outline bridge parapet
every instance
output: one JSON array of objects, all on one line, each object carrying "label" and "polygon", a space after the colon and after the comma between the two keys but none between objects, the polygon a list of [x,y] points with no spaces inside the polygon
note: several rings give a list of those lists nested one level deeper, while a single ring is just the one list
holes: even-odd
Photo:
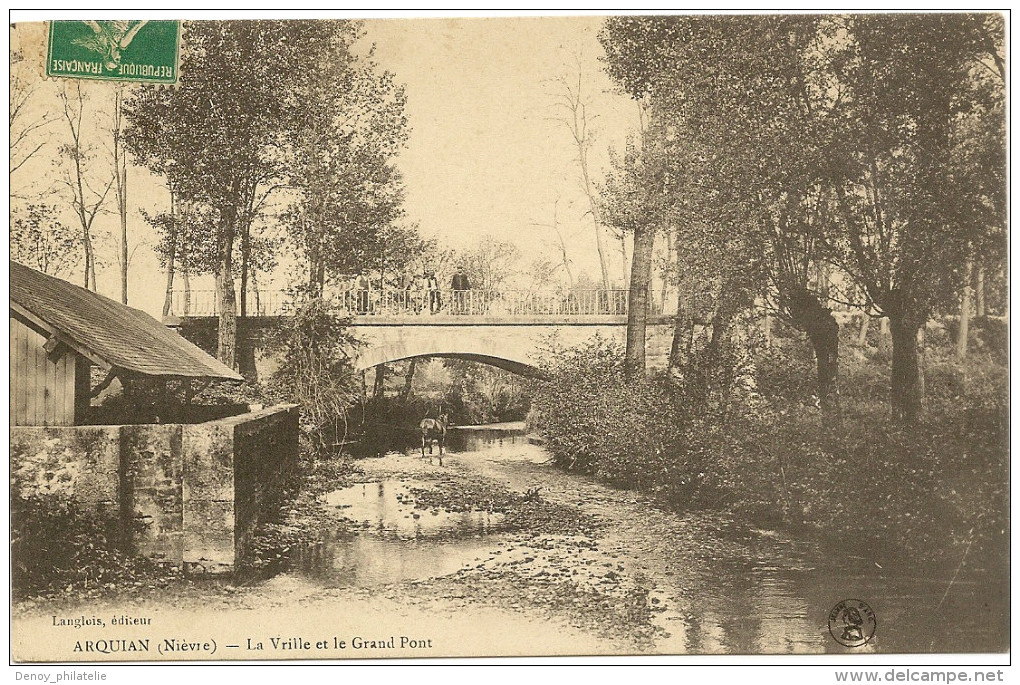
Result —
[{"label": "bridge parapet", "polygon": [[[374,317],[381,326],[384,319],[402,324],[429,321],[428,325],[439,325],[443,320],[452,318],[461,324],[465,317],[494,321],[503,320],[525,323],[530,320],[545,322],[553,320],[583,324],[586,319],[605,323],[608,317],[626,317],[628,309],[630,291],[624,289],[606,290],[536,291],[514,290],[356,290],[351,289],[326,293],[339,309],[354,317]],[[298,297],[286,290],[248,291],[246,300],[248,316],[287,316],[294,312],[299,302]],[[174,315],[186,317],[218,316],[219,302],[213,290],[197,290],[188,292],[174,291],[172,301]],[[661,292],[649,291],[650,315],[671,315],[675,313],[675,298],[662,296]]]}]

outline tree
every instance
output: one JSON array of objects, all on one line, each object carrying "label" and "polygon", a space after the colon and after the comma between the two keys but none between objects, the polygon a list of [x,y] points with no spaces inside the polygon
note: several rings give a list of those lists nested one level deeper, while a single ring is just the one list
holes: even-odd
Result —
[{"label": "tree", "polygon": [[355,385],[349,352],[356,344],[347,328],[349,322],[327,299],[315,298],[302,303],[295,313],[284,321],[276,343],[280,349],[281,364],[270,380],[270,389],[276,389],[281,396],[301,403],[301,420],[315,448],[327,452],[333,451],[345,438],[347,431],[347,411],[356,401],[358,390]]},{"label": "tree", "polygon": [[47,274],[62,277],[67,276],[76,265],[75,250],[79,242],[74,230],[58,221],[55,210],[52,206],[40,204],[30,204],[13,212],[10,227],[10,242],[11,258],[20,263]]},{"label": "tree", "polygon": [[974,96],[971,108],[960,114],[955,141],[954,158],[959,160],[955,172],[966,180],[966,184],[974,194],[974,213],[969,216],[972,226],[968,257],[964,272],[964,281],[960,301],[960,321],[957,344],[958,356],[965,357],[967,350],[967,332],[972,303],[975,315],[982,318],[986,313],[986,271],[994,274],[1005,273],[1007,242],[1005,232],[1006,207],[1005,121],[1005,69],[1002,55],[1004,30],[1001,15],[986,15],[983,24],[985,44],[970,72]]},{"label": "tree", "polygon": [[589,150],[593,142],[587,98],[584,89],[583,74],[579,65],[576,78],[564,76],[556,79],[557,92],[555,94],[554,106],[558,108],[559,113],[556,120],[562,123],[569,131],[577,150],[577,160],[581,174],[581,185],[589,203],[589,210],[593,219],[603,290],[611,290],[608,262],[603,234],[603,224],[600,212],[597,189],[591,176],[588,155]]},{"label": "tree", "polygon": [[308,266],[307,287],[312,294],[321,293],[326,281],[365,268],[378,268],[384,275],[422,245],[416,232],[396,224],[403,214],[403,184],[392,159],[406,142],[405,93],[390,73],[380,70],[371,55],[359,57],[352,47],[364,34],[361,24],[350,22],[334,23],[329,42],[320,45],[319,68],[295,84],[299,104],[293,111],[286,136],[289,185],[301,192],[285,218],[291,237],[302,251]]},{"label": "tree", "polygon": [[657,231],[666,221],[670,180],[668,169],[663,151],[652,149],[653,140],[658,140],[643,130],[641,148],[630,142],[622,158],[613,157],[614,171],[607,176],[602,198],[602,214],[607,223],[623,233],[632,233],[634,242],[632,264],[630,275],[626,345],[624,370],[627,376],[633,378],[643,376],[645,369],[646,328],[655,237]]},{"label": "tree", "polygon": [[567,276],[569,289],[574,289],[574,277],[570,259],[568,254],[564,237],[559,221],[559,207],[560,199],[558,196],[554,203],[553,210],[552,224],[544,224],[537,222],[531,222],[531,226],[537,226],[551,229],[555,234],[557,239],[556,248],[559,252],[561,260],[561,264]]},{"label": "tree", "polygon": [[836,264],[867,298],[857,305],[889,316],[894,339],[891,404],[895,418],[910,423],[919,415],[921,382],[916,336],[932,308],[957,290],[968,235],[974,231],[967,218],[981,215],[974,188],[954,158],[953,147],[961,116],[975,105],[972,72],[977,55],[987,54],[987,34],[981,18],[964,15],[856,15],[852,16],[618,18],[609,21],[603,35],[611,75],[636,98],[650,93],[659,110],[673,115],[685,169],[686,206],[730,215],[728,221],[759,253],[778,309],[809,335],[817,356],[819,394],[824,406],[835,387],[838,329],[826,305],[828,285],[811,278],[826,261]]},{"label": "tree", "polygon": [[112,144],[111,149],[115,183],[114,187],[118,213],[120,221],[120,235],[118,257],[121,279],[121,300],[123,304],[128,304],[128,275],[129,253],[127,229],[127,218],[128,214],[127,201],[127,156],[123,142],[123,111],[124,87],[122,83],[115,86],[112,116]]},{"label": "tree", "polygon": [[[678,310],[669,365],[678,370],[693,349],[695,320],[712,322],[712,334],[706,351],[708,360],[716,358],[734,315],[749,304],[765,283],[762,244],[758,220],[778,192],[762,178],[761,169],[766,150],[758,141],[769,128],[759,121],[765,108],[748,108],[747,93],[760,93],[765,85],[754,80],[763,65],[754,62],[759,49],[768,48],[758,36],[761,24],[721,17],[687,17],[679,18],[622,18],[610,20],[601,35],[610,76],[642,106],[649,122],[641,155],[643,171],[631,174],[632,217],[658,215],[673,225],[671,237],[676,253]],[[649,263],[640,268],[650,276],[651,249],[646,248]]]},{"label": "tree", "polygon": [[309,77],[308,63],[324,64],[318,57],[324,45],[331,45],[340,22],[294,21],[206,21],[185,23],[180,85],[170,90],[144,85],[124,104],[126,121],[125,140],[132,153],[151,170],[165,176],[182,203],[209,209],[209,232],[215,241],[217,260],[215,271],[220,310],[217,356],[231,367],[236,363],[237,330],[234,279],[234,249],[236,239],[252,225],[261,193],[285,179],[280,147],[294,120],[293,111],[298,105],[294,86]]},{"label": "tree", "polygon": [[49,113],[36,114],[32,113],[30,104],[37,89],[37,85],[31,77],[31,65],[25,63],[25,57],[19,45],[16,49],[12,44],[9,59],[10,73],[9,98],[9,180],[47,144],[47,138],[39,138],[38,134],[54,120]]},{"label": "tree", "polygon": [[456,260],[463,265],[473,289],[491,291],[507,288],[516,289],[519,284],[512,282],[519,272],[520,251],[515,244],[497,239],[489,235],[481,237],[470,249],[461,252]]},{"label": "tree", "polygon": [[79,80],[72,85],[64,83],[60,95],[63,119],[67,125],[69,140],[60,146],[59,153],[64,159],[64,171],[63,182],[69,195],[69,201],[78,219],[81,231],[80,237],[84,255],[83,266],[85,288],[96,291],[96,259],[92,231],[93,223],[103,206],[114,181],[113,174],[108,179],[93,172],[95,156],[94,147],[85,140],[84,116],[86,108],[87,96]]},{"label": "tree", "polygon": [[989,37],[984,16],[957,14],[919,15],[857,15],[833,18],[821,27],[827,40],[819,43],[821,64],[810,83],[817,111],[825,114],[823,133],[828,142],[823,151],[839,221],[829,224],[834,230],[828,237],[833,255],[863,288],[871,303],[889,319],[893,342],[891,404],[894,419],[913,424],[921,415],[923,380],[917,338],[931,312],[960,290],[972,239],[985,231],[973,219],[989,215],[981,200],[983,186],[962,168],[960,142],[967,116],[979,101],[972,72],[986,54]]},{"label": "tree", "polygon": [[170,212],[161,212],[151,216],[143,211],[143,217],[156,231],[159,238],[155,246],[155,251],[166,272],[166,287],[163,313],[164,317],[171,313],[173,289],[178,266],[182,279],[184,301],[182,315],[188,315],[190,310],[190,275],[214,273],[218,264],[216,238],[206,228],[213,223],[211,210],[182,201],[171,191]]}]

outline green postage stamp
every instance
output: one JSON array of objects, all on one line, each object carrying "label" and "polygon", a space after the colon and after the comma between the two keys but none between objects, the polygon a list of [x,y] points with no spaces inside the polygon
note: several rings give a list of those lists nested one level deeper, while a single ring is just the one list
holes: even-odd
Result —
[{"label": "green postage stamp", "polygon": [[139,21],[111,20],[99,21],[88,20],[84,21],[50,21],[47,60],[47,75],[53,77],[78,78],[172,84],[178,81],[180,42],[180,22],[167,20]]}]

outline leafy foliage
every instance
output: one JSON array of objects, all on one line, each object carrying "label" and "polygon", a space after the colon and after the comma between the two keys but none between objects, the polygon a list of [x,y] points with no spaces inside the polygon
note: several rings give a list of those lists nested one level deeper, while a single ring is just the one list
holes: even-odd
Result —
[{"label": "leafy foliage", "polygon": [[924,557],[961,553],[960,547],[974,545],[974,555],[1002,553],[1007,525],[1008,383],[1006,371],[990,355],[969,359],[966,366],[938,352],[928,387],[929,417],[917,428],[903,428],[892,422],[883,407],[888,379],[870,360],[847,354],[840,362],[848,369],[842,426],[826,420],[816,406],[803,370],[810,365],[810,348],[796,339],[782,339],[778,345],[755,354],[751,366],[735,358],[699,372],[708,375],[729,373],[752,381],[729,384],[729,407],[718,398],[705,403],[700,383],[656,377],[632,384],[624,382],[622,350],[601,340],[583,348],[558,351],[550,382],[536,387],[531,423],[547,437],[547,447],[560,466],[592,475],[610,484],[647,491],[671,508],[723,510],[756,521],[846,534],[887,554],[894,546]]},{"label": "leafy foliage", "polygon": [[331,301],[316,297],[305,302],[284,323],[277,340],[283,361],[270,382],[269,395],[297,402],[301,405],[301,418],[304,430],[316,447],[329,452],[331,446],[346,436],[348,409],[355,403],[359,392],[355,385],[349,354],[356,342],[347,330],[348,322],[338,311]]},{"label": "leafy foliage", "polygon": [[403,190],[390,159],[403,137],[403,96],[388,74],[377,75],[372,60],[358,57],[352,45],[362,36],[357,21],[209,21],[185,23],[180,85],[174,89],[142,88],[125,105],[127,146],[151,171],[163,175],[181,205],[199,214],[208,237],[199,243],[211,250],[221,298],[218,354],[232,364],[236,345],[233,296],[234,246],[239,238],[242,281],[252,269],[271,266],[276,237],[257,230],[269,196],[286,188],[302,190],[302,204],[283,217],[312,267],[311,281],[321,288],[327,263],[334,272],[378,246],[369,240],[399,216]]},{"label": "leafy foliage", "polygon": [[[1001,24],[993,15],[859,14],[854,15],[730,17],[622,17],[610,19],[601,35],[609,74],[634,98],[650,102],[653,124],[649,132],[662,140],[663,158],[677,181],[668,191],[681,227],[678,245],[696,245],[695,255],[711,254],[701,246],[727,240],[731,258],[709,260],[709,267],[738,264],[738,274],[753,274],[755,265],[769,277],[766,281],[745,280],[742,285],[765,299],[775,292],[775,307],[807,332],[818,348],[820,393],[824,403],[834,350],[833,322],[812,300],[810,273],[821,259],[840,268],[844,294],[853,304],[878,310],[891,318],[894,336],[893,406],[898,418],[910,423],[920,414],[920,391],[915,334],[932,311],[951,302],[962,284],[963,265],[975,248],[993,254],[992,243],[1001,246],[1003,167]],[[699,224],[706,227],[696,242],[683,234]],[[679,254],[680,275],[692,274]],[[827,298],[827,282],[817,295]]]},{"label": "leafy foliage", "polygon": [[526,381],[513,373],[484,364],[457,360],[446,360],[445,364],[450,371],[452,383],[446,389],[443,407],[447,409],[455,424],[479,424],[519,420],[527,414],[530,398]]},{"label": "leafy foliage", "polygon": [[75,231],[57,220],[54,208],[48,205],[35,203],[13,210],[10,225],[10,239],[11,259],[44,273],[60,277],[67,276],[78,263],[75,249],[79,241]]},{"label": "leafy foliage", "polygon": [[25,496],[13,493],[11,501],[11,577],[13,596],[18,599],[32,596],[71,593],[89,596],[108,590],[165,581],[173,572],[157,566],[147,558],[122,551],[119,546],[119,521],[116,511],[89,512],[62,493]]}]

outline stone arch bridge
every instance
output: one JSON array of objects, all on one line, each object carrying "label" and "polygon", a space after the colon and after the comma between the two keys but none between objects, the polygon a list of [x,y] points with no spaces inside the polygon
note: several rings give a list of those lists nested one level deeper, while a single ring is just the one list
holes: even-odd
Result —
[{"label": "stone arch bridge", "polygon": [[[338,293],[332,297],[351,317],[351,332],[361,343],[354,359],[355,370],[366,371],[381,364],[425,357],[454,358],[484,363],[522,375],[538,377],[541,361],[551,346],[574,346],[598,336],[624,344],[629,292],[623,289],[548,294],[478,291],[459,293],[440,291],[438,300],[443,304],[432,313],[428,296],[418,299],[404,291],[374,293],[370,291]],[[674,317],[661,306],[668,300],[652,292],[646,339],[647,364],[653,368],[666,366],[671,343]],[[249,296],[254,316],[246,318],[246,326],[253,331],[274,327],[294,310],[294,304],[280,293],[262,293],[255,299]],[[179,294],[175,294],[174,311],[187,312],[172,317],[172,321],[215,330],[216,298],[204,291],[192,294],[188,303],[182,303]]]},{"label": "stone arch bridge", "polygon": [[[552,346],[574,346],[597,336],[623,344],[625,340],[626,316],[614,316],[593,320],[529,320],[511,317],[490,318],[467,321],[457,317],[438,317],[425,321],[392,321],[356,319],[352,331],[362,342],[355,361],[355,370],[364,371],[381,364],[419,357],[455,358],[484,363],[526,376],[536,376],[543,357]],[[672,338],[672,322],[657,316],[648,327],[646,349],[648,365],[665,367]]]}]

